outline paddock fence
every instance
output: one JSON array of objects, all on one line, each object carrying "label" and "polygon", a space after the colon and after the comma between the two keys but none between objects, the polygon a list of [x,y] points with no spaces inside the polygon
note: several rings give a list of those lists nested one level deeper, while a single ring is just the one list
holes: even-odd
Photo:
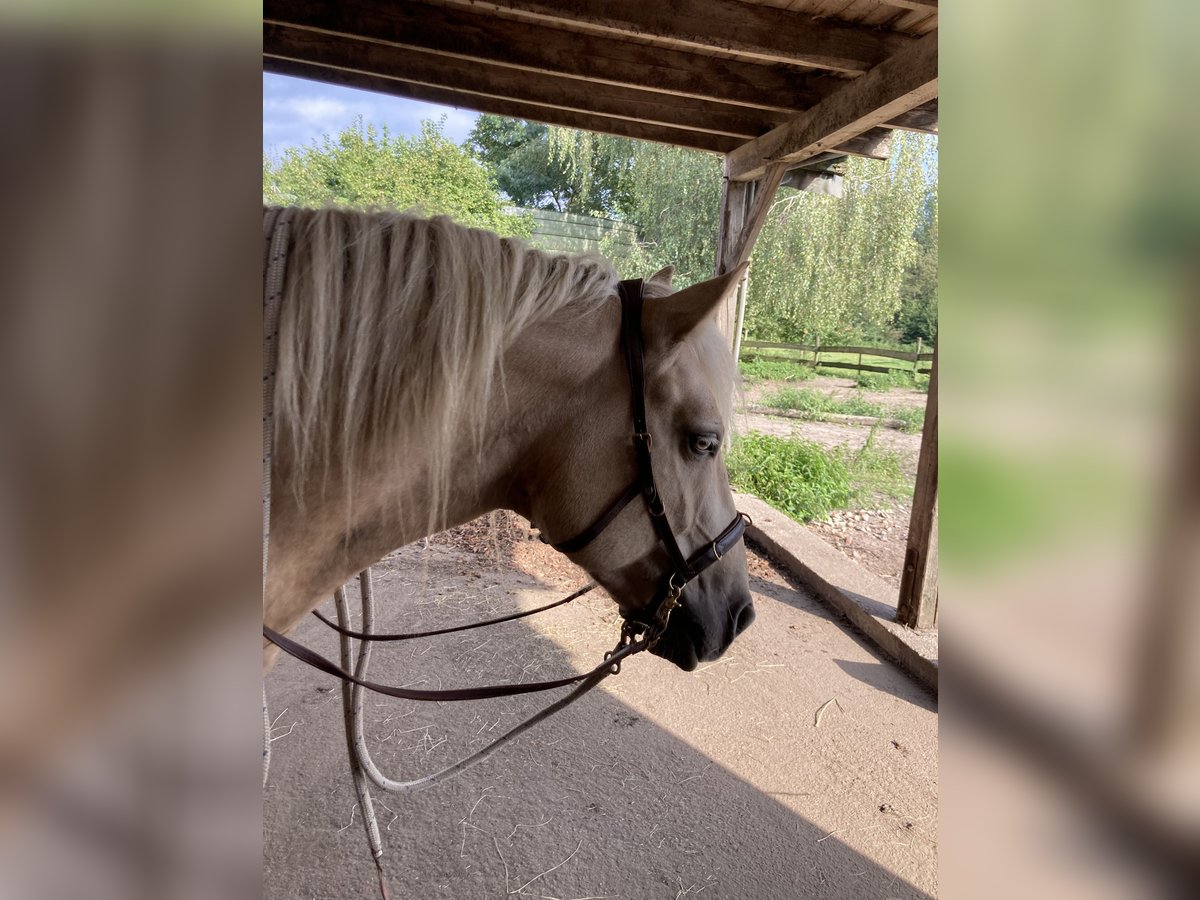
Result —
[{"label": "paddock fence", "polygon": [[[887,374],[904,371],[927,375],[931,372],[929,366],[921,367],[921,363],[931,362],[934,356],[933,352],[922,352],[922,341],[918,339],[915,351],[905,351],[888,348],[814,344],[810,345],[762,341],[742,341],[739,360],[763,359],[785,361],[807,366]],[[869,362],[864,363],[864,357],[870,359],[893,360],[910,363],[910,366],[885,365]]]}]

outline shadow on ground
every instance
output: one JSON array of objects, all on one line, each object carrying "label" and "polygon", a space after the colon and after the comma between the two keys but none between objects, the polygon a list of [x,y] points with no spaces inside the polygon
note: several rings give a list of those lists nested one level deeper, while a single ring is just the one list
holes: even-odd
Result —
[{"label": "shadow on ground", "polygon": [[[443,786],[416,795],[380,797],[392,898],[687,898],[924,898],[936,891],[936,717],[912,705],[923,692],[913,684],[907,693],[870,672],[870,657],[814,604],[788,596],[789,586],[759,577],[754,584],[760,619],[721,662],[684,674],[658,658],[638,657],[616,679],[471,772]],[[273,898],[371,898],[378,892],[348,776],[338,696],[331,680],[285,658],[268,677],[267,689],[277,737],[264,805],[264,895]],[[616,634],[615,612],[605,597],[591,597],[536,624],[515,623],[377,653],[371,677],[389,683],[446,687],[510,679],[541,679],[594,663]],[[539,578],[496,562],[481,572],[477,558],[453,546],[414,546],[388,560],[377,579],[381,631],[455,623],[544,602],[568,577],[558,570]],[[548,701],[544,695],[468,704],[422,704],[370,698],[368,737],[378,762],[392,777],[415,777],[475,750]],[[299,640],[335,657],[334,637],[311,618],[295,630]],[[815,727],[812,713],[828,693],[839,700]]]}]

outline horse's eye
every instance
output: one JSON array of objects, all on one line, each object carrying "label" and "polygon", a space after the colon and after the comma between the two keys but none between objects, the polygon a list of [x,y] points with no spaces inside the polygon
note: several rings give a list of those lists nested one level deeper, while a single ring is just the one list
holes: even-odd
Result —
[{"label": "horse's eye", "polygon": [[698,455],[714,455],[720,447],[720,441],[719,436],[709,433],[692,435],[689,440],[689,445],[692,452]]}]

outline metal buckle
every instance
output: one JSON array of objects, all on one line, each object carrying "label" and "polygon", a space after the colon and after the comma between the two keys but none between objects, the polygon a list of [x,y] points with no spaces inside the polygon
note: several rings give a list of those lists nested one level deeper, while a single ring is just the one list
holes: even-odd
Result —
[{"label": "metal buckle", "polygon": [[648,432],[634,432],[633,436],[635,441],[640,441],[646,445],[647,450],[652,450],[652,434]]}]

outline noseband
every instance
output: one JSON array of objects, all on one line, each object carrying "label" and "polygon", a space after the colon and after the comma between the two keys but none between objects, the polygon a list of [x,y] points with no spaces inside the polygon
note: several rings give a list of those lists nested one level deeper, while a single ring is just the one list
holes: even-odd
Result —
[{"label": "noseband", "polygon": [[686,585],[719,560],[741,539],[746,527],[747,516],[739,512],[717,537],[688,557],[684,556],[669,521],[662,497],[656,486],[652,461],[653,440],[647,424],[643,329],[644,285],[641,279],[621,281],[617,286],[622,308],[621,335],[631,392],[633,427],[632,439],[638,473],[625,491],[587,527],[569,540],[550,543],[553,548],[565,554],[575,553],[587,547],[613,523],[622,510],[638,496],[642,497],[656,533],[670,560],[671,569],[663,575],[661,583],[647,607],[634,614],[624,614],[627,625],[636,635],[648,630],[654,641],[664,632],[671,611],[677,606]]}]

